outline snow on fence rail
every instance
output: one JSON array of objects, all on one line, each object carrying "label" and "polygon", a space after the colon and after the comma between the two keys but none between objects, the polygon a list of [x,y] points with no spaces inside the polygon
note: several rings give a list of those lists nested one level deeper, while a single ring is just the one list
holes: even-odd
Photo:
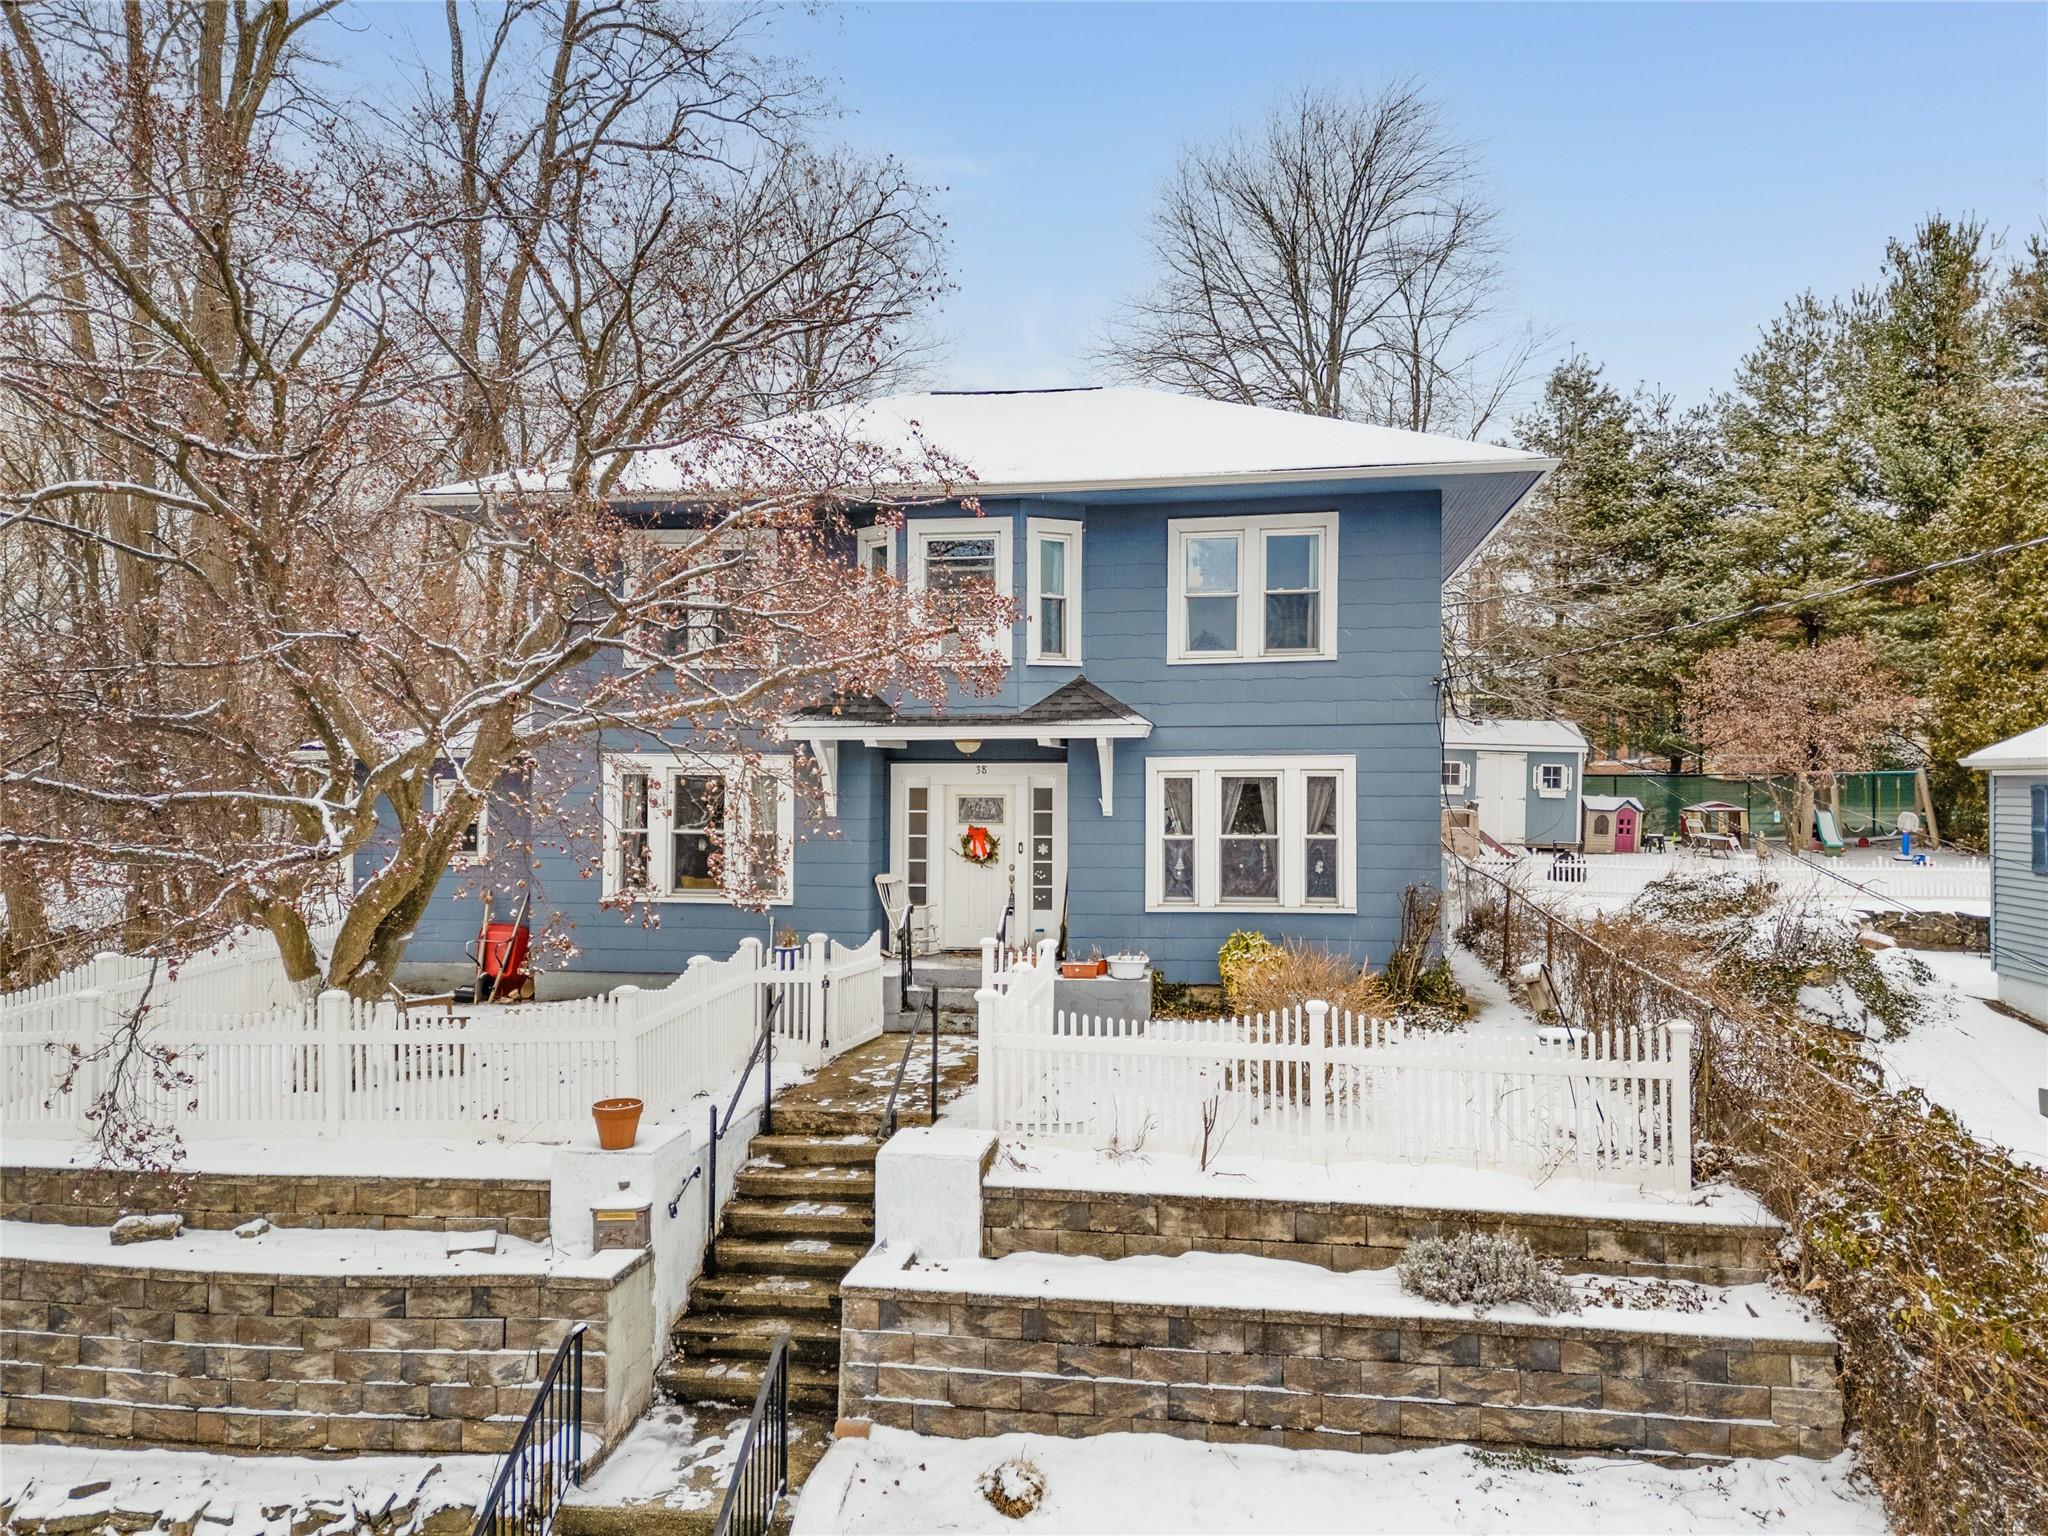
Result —
[{"label": "snow on fence rail", "polygon": [[1409,1029],[1398,1021],[1353,1016],[1313,1000],[1294,1010],[1245,1018],[1124,1020],[1072,1015],[1052,1007],[1052,951],[980,991],[979,1091],[984,1126],[1006,1134],[1100,1146],[1111,1140],[1193,1155],[1242,1154],[1308,1161],[1456,1161],[1479,1167],[1532,1171],[1561,1170],[1682,1190],[1690,1185],[1690,1025],[1682,1022],[1592,1032],[1558,1029],[1450,1033]]},{"label": "snow on fence rail", "polygon": [[1635,896],[1651,883],[1676,873],[1729,873],[1775,881],[1786,895],[1810,900],[1878,906],[1894,902],[1912,905],[1953,900],[1984,902],[1989,900],[1989,861],[1973,856],[1940,854],[1927,866],[1867,858],[1825,861],[1779,855],[1762,862],[1747,853],[1721,858],[1676,849],[1670,854],[1630,854],[1577,856],[1562,860],[1538,853],[1509,858],[1491,854],[1474,860],[1475,867],[1537,897]]},{"label": "snow on fence rail", "polygon": [[[737,1074],[746,1064],[771,995],[778,994],[775,1049],[785,1059],[810,1068],[879,1031],[882,977],[879,933],[853,949],[816,934],[789,959],[766,960],[759,940],[747,940],[725,961],[699,956],[664,989],[621,987],[604,996],[448,1014],[323,992],[312,1004],[254,1011],[202,1012],[179,1002],[151,1008],[143,1023],[153,1047],[172,1054],[172,1077],[142,1085],[141,1118],[191,1139],[345,1135],[361,1130],[426,1137],[562,1135],[587,1128],[590,1103],[611,1096],[639,1096],[657,1121]],[[119,1024],[121,1001],[97,990],[71,993],[43,1029],[10,1029],[0,1040],[0,1122],[8,1135],[72,1136],[102,1089],[105,1063],[86,1059],[68,1093],[62,1090],[75,1051],[86,1056]]]}]

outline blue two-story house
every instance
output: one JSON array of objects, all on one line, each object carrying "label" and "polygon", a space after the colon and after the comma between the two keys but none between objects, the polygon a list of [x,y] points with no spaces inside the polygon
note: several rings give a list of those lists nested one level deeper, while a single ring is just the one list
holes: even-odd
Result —
[{"label": "blue two-story house", "polygon": [[[601,739],[573,766],[606,819],[610,842],[657,850],[645,905],[660,910],[656,925],[598,907],[620,893],[621,858],[609,854],[600,884],[563,856],[520,850],[527,867],[491,876],[531,881],[537,916],[572,920],[580,970],[669,977],[695,952],[719,954],[771,925],[858,942],[885,923],[874,877],[894,872],[940,947],[971,949],[1015,902],[1015,935],[1068,933],[1073,951],[1143,949],[1171,979],[1213,981],[1219,944],[1238,927],[1326,943],[1379,963],[1396,940],[1403,888],[1439,880],[1441,588],[1553,464],[1509,448],[1134,389],[929,393],[870,402],[852,416],[858,432],[888,449],[915,439],[973,471],[977,516],[955,501],[912,508],[901,527],[862,530],[856,554],[915,585],[982,577],[1020,604],[1002,690],[936,711],[859,698],[790,717],[774,753],[814,758],[823,796],[769,795],[789,864],[765,917],[661,864],[682,822],[724,793],[696,783],[717,769]],[[408,955],[412,962],[455,962],[475,933],[476,904],[454,894],[472,872],[452,872]],[[976,862],[958,851],[975,827],[994,841],[996,857]],[[652,775],[685,779],[650,797]]]}]

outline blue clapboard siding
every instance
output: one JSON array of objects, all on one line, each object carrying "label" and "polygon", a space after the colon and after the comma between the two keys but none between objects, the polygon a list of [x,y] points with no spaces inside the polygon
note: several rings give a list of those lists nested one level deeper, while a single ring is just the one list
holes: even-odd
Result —
[{"label": "blue clapboard siding", "polygon": [[1991,889],[1991,952],[1993,967],[1999,974],[2031,982],[2048,982],[2048,874],[2036,873],[2033,859],[2032,796],[2036,787],[2048,783],[2048,776],[2005,771],[1990,775]]},{"label": "blue clapboard siding", "polygon": [[[1150,738],[1116,744],[1115,815],[1100,815],[1097,755],[1091,741],[1067,752],[1069,925],[1077,949],[1141,947],[1175,980],[1214,981],[1218,946],[1238,927],[1329,943],[1378,965],[1396,941],[1402,890],[1438,880],[1438,731],[1433,680],[1440,664],[1440,499],[1433,489],[1374,495],[1202,498],[1082,505],[1066,500],[989,500],[983,511],[1010,526],[1014,590],[1021,605],[1028,590],[1026,519],[1034,515],[1084,521],[1081,621],[1085,676],[1154,722]],[[673,974],[694,952],[721,954],[773,923],[858,943],[881,922],[872,878],[888,864],[888,762],[962,759],[943,741],[887,752],[841,744],[838,818],[824,826],[813,807],[800,808],[793,901],[763,914],[704,904],[658,904],[630,915],[600,910],[601,882],[594,868],[600,782],[591,748],[558,751],[539,767],[564,815],[534,833],[531,866],[538,921],[557,914],[573,925],[576,970]],[[1356,756],[1357,914],[1144,911],[1146,758],[1159,756],[1345,753]],[[1180,666],[1166,664],[1168,521],[1171,517],[1327,510],[1339,510],[1339,655],[1333,661]],[[476,932],[475,873],[450,872],[407,954],[414,962],[454,963]],[[1076,675],[1074,666],[1025,666],[1022,622],[1001,694],[953,706],[1014,711]],[[1027,743],[987,742],[978,760],[1058,759],[1062,754]],[[506,888],[529,872],[524,857],[501,852],[493,877]]]}]

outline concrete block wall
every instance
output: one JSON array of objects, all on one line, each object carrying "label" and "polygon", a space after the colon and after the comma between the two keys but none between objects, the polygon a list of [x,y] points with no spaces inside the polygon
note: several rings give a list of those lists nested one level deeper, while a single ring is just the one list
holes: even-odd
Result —
[{"label": "concrete block wall", "polygon": [[1779,1229],[1738,1223],[1668,1222],[1637,1216],[1569,1220],[1555,1215],[1479,1212],[1431,1207],[1147,1193],[1108,1193],[991,1182],[983,1198],[984,1252],[993,1258],[1020,1251],[1111,1258],[1144,1255],[1175,1256],[1192,1251],[1256,1255],[1312,1263],[1341,1272],[1395,1265],[1412,1240],[1471,1231],[1520,1235],[1541,1256],[1556,1259],[1566,1272],[1650,1276],[1726,1285],[1761,1281],[1774,1271]]},{"label": "concrete block wall", "polygon": [[116,1170],[8,1166],[0,1169],[0,1219],[102,1227],[122,1213],[177,1211],[191,1228],[226,1230],[261,1216],[277,1227],[388,1230],[466,1231],[492,1229],[526,1241],[544,1242],[549,1234],[549,1183],[543,1179],[427,1178],[201,1173],[179,1176],[127,1173]]},{"label": "concrete block wall", "polygon": [[840,1413],[929,1434],[963,1438],[1019,1431],[1081,1436],[1116,1431],[1165,1433],[1198,1440],[1373,1451],[1452,1441],[1669,1457],[1832,1456],[1842,1449],[1843,1402],[1834,1343],[1618,1331],[1557,1319],[1532,1323],[1037,1298],[1033,1300],[853,1285],[844,1292]]},{"label": "concrete block wall", "polygon": [[650,1401],[654,1352],[653,1265],[644,1250],[603,1273],[493,1273],[479,1276],[405,1275],[224,1274],[129,1264],[79,1264],[0,1257],[0,1390],[6,1401],[0,1441],[108,1445],[150,1444],[268,1452],[503,1452],[514,1437],[554,1350],[575,1322],[586,1323],[584,1423],[610,1446]]}]

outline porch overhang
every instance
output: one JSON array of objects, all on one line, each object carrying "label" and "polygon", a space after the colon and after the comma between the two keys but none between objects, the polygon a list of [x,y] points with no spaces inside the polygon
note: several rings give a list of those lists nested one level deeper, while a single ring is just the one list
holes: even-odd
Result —
[{"label": "porch overhang", "polygon": [[901,712],[881,701],[866,696],[799,712],[785,722],[785,734],[807,746],[816,761],[827,815],[837,815],[837,761],[839,744],[850,741],[874,749],[901,747],[915,741],[964,741],[1027,740],[1049,748],[1062,748],[1074,741],[1093,741],[1097,750],[1103,816],[1113,815],[1114,743],[1121,739],[1140,739],[1151,735],[1152,722],[1083,678],[1075,678],[1031,705],[1014,711]]}]

